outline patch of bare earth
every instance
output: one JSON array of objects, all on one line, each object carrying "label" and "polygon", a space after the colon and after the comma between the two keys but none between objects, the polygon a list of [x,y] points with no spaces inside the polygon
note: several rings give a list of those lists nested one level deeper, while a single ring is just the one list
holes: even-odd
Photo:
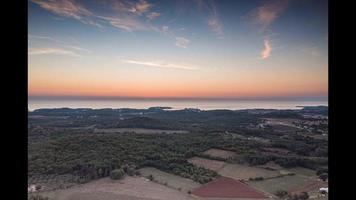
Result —
[{"label": "patch of bare earth", "polygon": [[63,190],[57,190],[52,192],[42,193],[42,195],[47,196],[54,200],[122,200],[188,200],[192,200],[192,197],[185,193],[179,191],[154,182],[148,180],[142,177],[135,177],[125,176],[123,179],[114,181],[109,178],[105,178],[94,181],[81,185],[75,186],[71,188]]},{"label": "patch of bare earth", "polygon": [[229,198],[227,199],[236,198],[245,198],[252,199],[250,198],[257,199],[265,199],[269,197],[265,195],[265,194],[253,188],[246,184],[236,180],[229,178],[225,177],[221,177],[217,179],[204,185],[203,186],[192,191],[192,194],[199,197],[208,198]]}]

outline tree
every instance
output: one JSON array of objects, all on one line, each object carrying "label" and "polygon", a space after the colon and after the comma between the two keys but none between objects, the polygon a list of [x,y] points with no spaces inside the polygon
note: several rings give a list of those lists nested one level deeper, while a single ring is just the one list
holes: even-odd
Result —
[{"label": "tree", "polygon": [[110,178],[114,180],[117,180],[122,178],[123,177],[125,173],[123,169],[116,169],[110,172]]},{"label": "tree", "polygon": [[299,196],[299,200],[305,200],[309,199],[309,196],[307,192],[302,192]]},{"label": "tree", "polygon": [[154,180],[154,177],[151,175],[149,175],[148,178],[151,182],[152,181]]},{"label": "tree", "polygon": [[319,177],[321,180],[326,181],[328,178],[328,174],[326,173],[322,173],[324,174],[320,174]]},{"label": "tree", "polygon": [[289,193],[287,191],[283,190],[279,190],[275,192],[275,195],[280,198],[283,198],[289,195]]}]

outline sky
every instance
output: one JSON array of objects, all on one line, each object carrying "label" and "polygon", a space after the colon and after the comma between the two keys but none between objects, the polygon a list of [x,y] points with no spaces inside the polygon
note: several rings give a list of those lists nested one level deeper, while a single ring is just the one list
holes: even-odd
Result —
[{"label": "sky", "polygon": [[221,0],[161,0],[28,0],[28,96],[45,97],[121,97],[144,98],[259,98],[282,97],[328,97],[328,0],[243,0],[239,1]]}]

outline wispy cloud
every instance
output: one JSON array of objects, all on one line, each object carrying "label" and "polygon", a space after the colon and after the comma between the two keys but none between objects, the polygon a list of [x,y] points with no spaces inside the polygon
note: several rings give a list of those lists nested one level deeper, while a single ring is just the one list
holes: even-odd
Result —
[{"label": "wispy cloud", "polygon": [[93,13],[87,9],[85,7],[74,0],[55,0],[57,1],[49,0],[31,0],[32,2],[37,4],[41,7],[45,9],[61,16],[75,19],[80,21],[83,23],[101,27],[100,24],[96,23],[95,21],[90,19],[89,17],[93,16]]},{"label": "wispy cloud", "polygon": [[160,16],[161,14],[157,12],[151,12],[145,16],[150,19],[151,20],[152,20]]},{"label": "wispy cloud", "polygon": [[[98,11],[94,10],[90,11],[85,7],[74,0],[60,0],[56,1],[50,0],[31,0],[32,2],[37,4],[43,8],[58,15],[78,20],[86,24],[94,25],[100,27],[107,25],[129,32],[140,31],[150,31],[162,33],[175,41],[175,45],[179,47],[186,48],[190,42],[188,39],[181,37],[177,37],[172,31],[168,29],[168,26],[157,27],[149,22],[162,14],[152,10],[154,5],[145,0],[140,0],[135,2],[126,0],[110,0],[102,1],[112,10],[106,14],[98,14]],[[80,47],[71,46],[67,46],[68,48],[90,52],[90,51]],[[34,36],[34,37],[45,39],[54,40],[53,38],[47,37],[40,37]],[[210,25],[216,26],[216,22],[211,21]]]},{"label": "wispy cloud", "polygon": [[75,53],[75,52],[63,49],[57,48],[30,48],[28,51],[28,55],[43,55],[47,54],[60,55],[64,55],[76,57],[80,57],[81,56]]},{"label": "wispy cloud", "polygon": [[130,64],[134,64],[146,66],[152,67],[167,68],[179,69],[190,70],[197,70],[198,68],[194,66],[185,64],[178,64],[170,63],[163,61],[147,61],[129,60],[122,60],[122,62]]},{"label": "wispy cloud", "polygon": [[262,51],[261,52],[261,59],[266,59],[270,57],[272,51],[272,47],[270,41],[266,39],[264,41],[264,47]]},{"label": "wispy cloud", "polygon": [[175,45],[182,48],[187,48],[188,44],[189,45],[190,42],[191,41],[186,38],[181,37],[177,37],[175,38],[176,40]]},{"label": "wispy cloud", "polygon": [[144,0],[140,0],[140,1],[136,3],[134,7],[132,8],[132,12],[139,14],[139,15],[148,11],[152,6],[153,5]]},{"label": "wispy cloud", "polygon": [[263,31],[264,30],[274,22],[286,8],[288,3],[288,0],[270,0],[272,1],[268,1],[263,5],[259,7],[258,7],[247,14],[248,19],[252,20],[253,22],[258,24],[261,25]]},{"label": "wispy cloud", "polygon": [[34,39],[47,40],[58,43],[66,43],[63,41],[59,40],[52,38],[54,37],[44,36],[32,35],[28,35],[29,40],[30,39]]},{"label": "wispy cloud", "polygon": [[215,4],[213,0],[209,1],[197,0],[193,1],[197,4],[199,10],[204,10],[208,12],[208,16],[207,23],[210,28],[213,32],[221,37],[223,34],[223,28],[219,19],[217,10]]},{"label": "wispy cloud", "polygon": [[216,17],[214,17],[208,20],[208,24],[213,31],[219,35],[222,35],[223,33],[222,27],[221,27],[220,23]]},{"label": "wispy cloud", "polygon": [[88,53],[92,53],[93,52],[89,50],[81,47],[70,45],[64,45],[65,47],[80,51]]},{"label": "wispy cloud", "polygon": [[132,32],[138,30],[148,30],[149,28],[148,26],[133,18],[129,17],[106,17],[100,16],[100,18],[105,20],[113,26],[117,28],[119,28],[129,32]]},{"label": "wispy cloud", "polygon": [[53,42],[60,45],[61,46],[67,48],[88,53],[91,53],[91,51],[87,49],[73,45],[71,45],[64,41],[56,39],[52,37],[46,36],[34,35],[29,35],[28,37],[31,41],[32,39],[39,40],[45,40]]},{"label": "wispy cloud", "polygon": [[114,27],[130,32],[141,30],[156,30],[157,28],[145,22],[142,18],[143,15],[149,19],[153,19],[159,16],[161,13],[153,12],[149,12],[153,5],[144,0],[141,0],[135,3],[130,1],[123,0],[119,1],[110,1],[110,7],[116,12],[110,16],[96,16],[99,18],[107,22]]}]

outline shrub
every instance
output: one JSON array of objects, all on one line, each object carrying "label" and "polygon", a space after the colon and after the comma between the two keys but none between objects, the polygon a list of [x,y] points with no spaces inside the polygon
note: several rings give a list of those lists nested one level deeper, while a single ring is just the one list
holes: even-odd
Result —
[{"label": "shrub", "polygon": [[151,182],[152,181],[154,180],[154,177],[151,175],[149,175],[148,178]]},{"label": "shrub", "polygon": [[114,180],[117,180],[122,178],[123,177],[125,173],[123,169],[116,169],[110,172],[110,178]]},{"label": "shrub", "polygon": [[279,190],[275,192],[275,195],[280,198],[283,198],[289,195],[289,193],[287,191],[283,190]]},{"label": "shrub", "polygon": [[324,174],[320,174],[319,177],[321,180],[326,181],[328,178],[328,174],[326,173],[322,173]]}]

